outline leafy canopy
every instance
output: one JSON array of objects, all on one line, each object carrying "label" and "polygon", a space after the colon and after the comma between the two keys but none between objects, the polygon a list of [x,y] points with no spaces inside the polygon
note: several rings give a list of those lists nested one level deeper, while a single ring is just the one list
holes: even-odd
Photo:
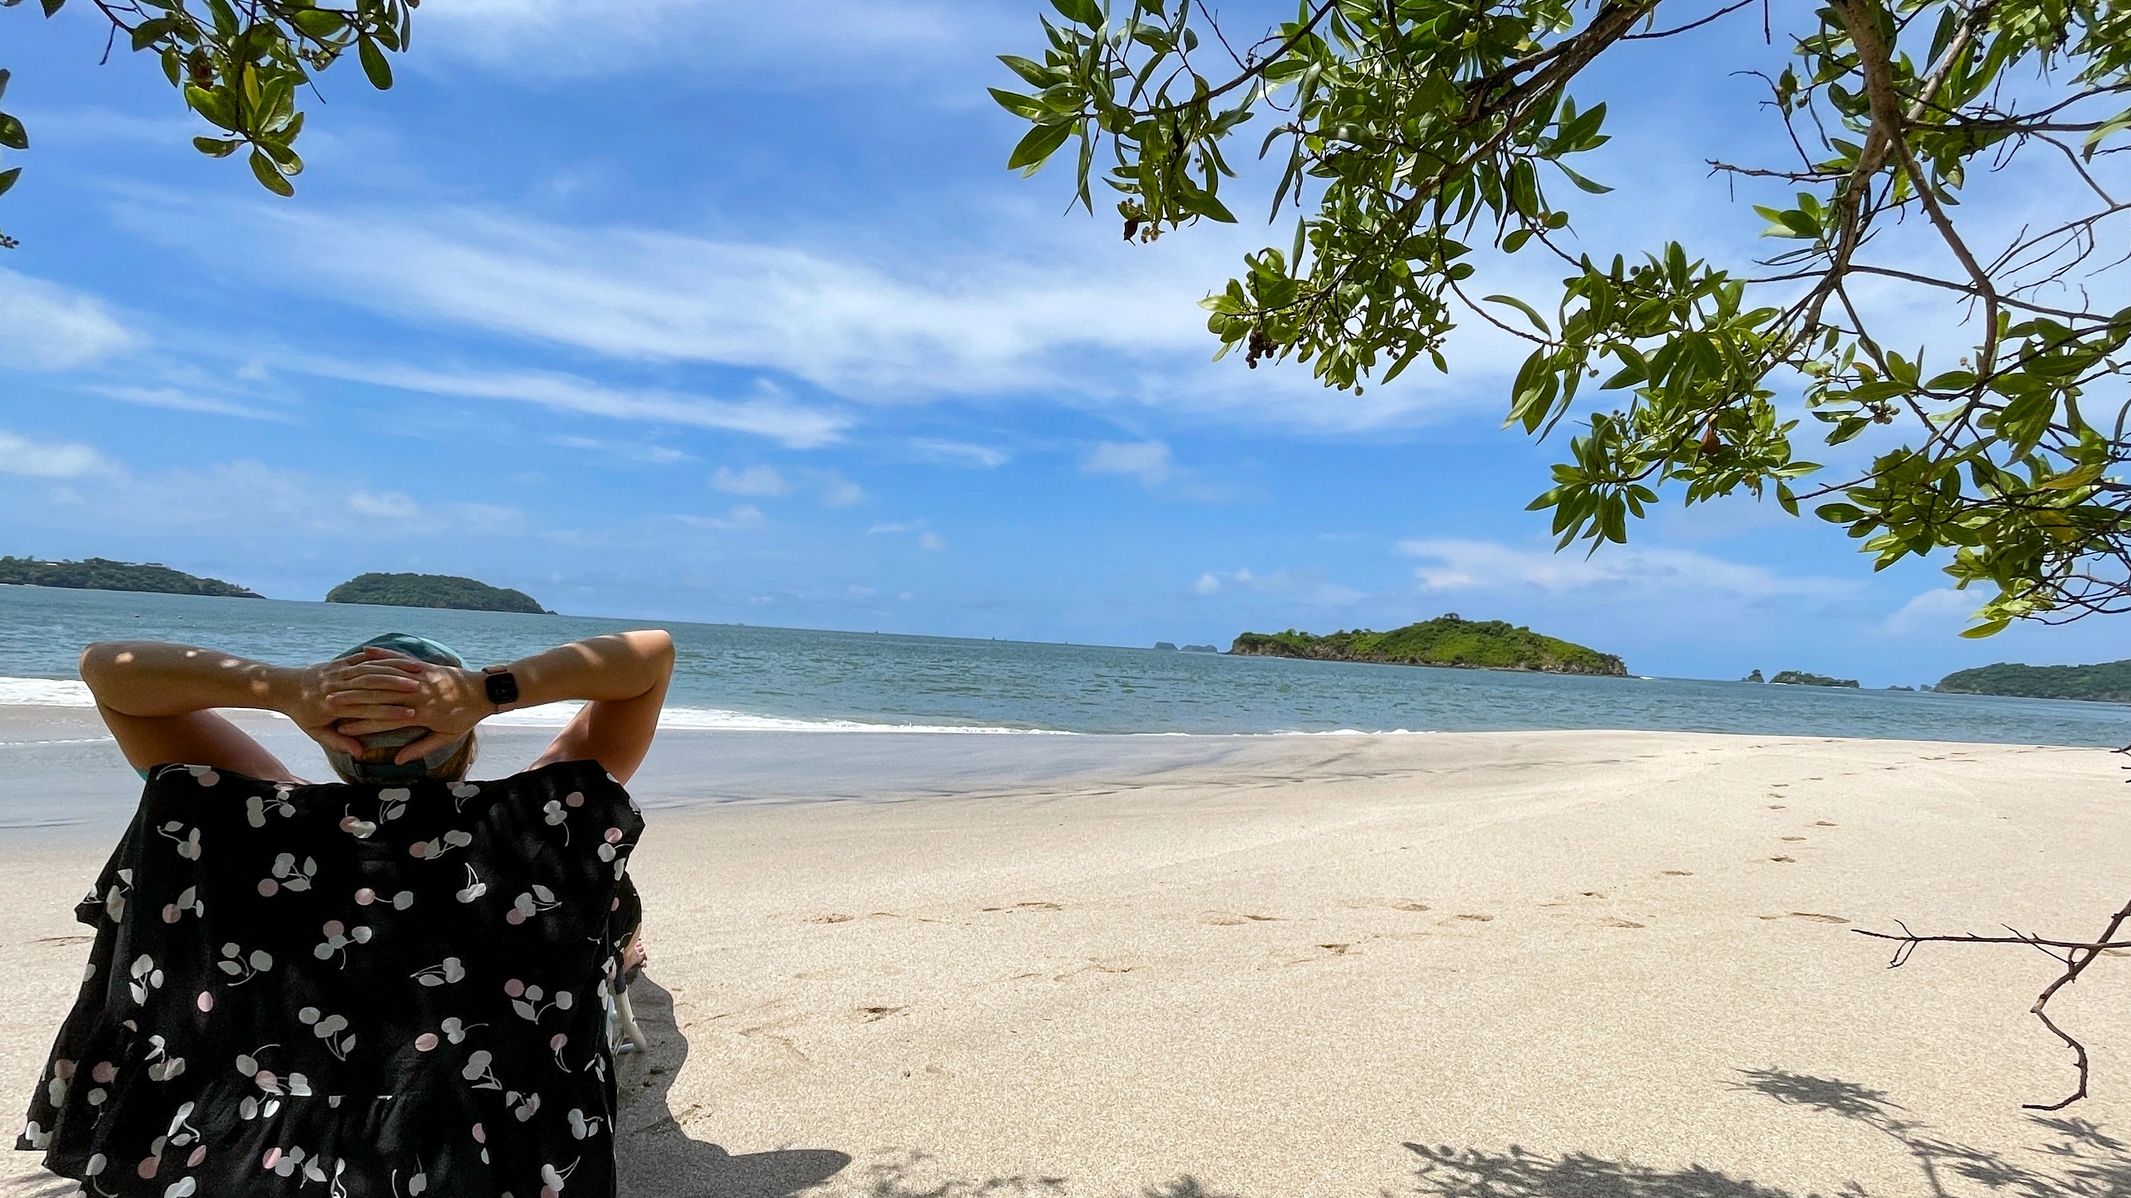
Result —
[{"label": "leafy canopy", "polygon": [[[134,52],[155,55],[165,76],[208,127],[192,143],[200,152],[219,159],[246,150],[249,167],[261,185],[282,197],[294,194],[291,180],[304,165],[294,146],[305,121],[297,97],[315,78],[352,49],[370,83],[381,90],[390,88],[393,74],[386,53],[403,51],[408,43],[411,13],[421,0],[355,0],[351,8],[322,5],[310,0],[88,0],[111,25],[105,57],[123,40]],[[0,147],[23,152],[30,146],[21,120],[0,110]],[[23,168],[0,163],[0,195],[15,185]],[[48,19],[65,7],[68,0],[37,0]],[[0,100],[4,100],[9,72],[0,68]],[[0,234],[0,247],[14,248],[16,242]],[[0,7],[17,7],[23,0],[0,0]]]},{"label": "leafy canopy", "polygon": [[[1574,413],[1567,457],[1532,508],[1551,509],[1561,544],[1618,542],[1668,486],[1690,504],[1744,491],[1843,525],[1880,567],[1947,548],[1955,584],[1991,594],[1969,635],[1990,635],[2015,618],[2055,620],[2131,608],[2124,460],[2131,310],[2091,300],[2123,258],[2131,187],[2110,191],[2108,171],[2131,131],[2131,5],[2112,0],[1834,0],[1822,7],[1697,0],[1305,0],[1294,19],[1253,38],[1221,27],[1199,0],[1053,0],[1040,57],[1002,56],[1026,90],[992,89],[998,103],[1030,124],[1008,162],[1029,174],[1073,144],[1077,200],[1092,212],[1097,183],[1115,193],[1126,238],[1148,241],[1197,220],[1232,222],[1234,141],[1249,125],[1258,154],[1282,166],[1269,205],[1299,210],[1291,245],[1247,254],[1241,273],[1204,302],[1222,353],[1306,362],[1331,389],[1390,381],[1419,359],[1447,372],[1446,337],[1461,320],[1482,319],[1532,346],[1511,387],[1508,422],[1543,438]],[[1676,241],[1631,257],[1594,257],[1571,244],[1571,205],[1609,190],[1575,162],[1607,141],[1605,97],[1591,97],[1586,70],[1609,54],[1721,21],[1799,22],[1770,32],[1789,52],[1763,106],[1797,152],[1781,161],[1708,164],[1773,201],[1756,208],[1782,250],[1742,268],[1714,264]],[[2065,217],[2013,230],[1956,218],[1970,174],[2009,169],[2058,172]],[[1920,351],[1887,342],[1862,291],[1934,304],[1959,344]],[[1484,295],[1477,245],[1557,261],[1563,283],[1549,294]],[[1869,468],[1827,473],[1799,452],[1848,442],[1880,424]],[[1901,222],[1930,230],[1943,271],[1893,252],[1883,234]],[[1678,56],[1643,68],[1725,75],[1741,64]]]}]

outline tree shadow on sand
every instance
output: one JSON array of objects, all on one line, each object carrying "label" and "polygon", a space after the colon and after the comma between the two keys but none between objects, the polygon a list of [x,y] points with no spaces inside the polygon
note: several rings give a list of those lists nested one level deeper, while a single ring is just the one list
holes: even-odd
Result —
[{"label": "tree shadow on sand", "polygon": [[2012,1152],[1990,1151],[1943,1138],[1881,1091],[1845,1080],[1772,1069],[1743,1071],[1734,1087],[1861,1124],[1889,1137],[1915,1160],[1923,1184],[1881,1194],[1851,1180],[1830,1193],[1773,1186],[1697,1165],[1679,1169],[1650,1168],[1586,1154],[1546,1155],[1513,1147],[1506,1152],[1406,1145],[1423,1159],[1416,1193],[1427,1198],[1913,1198],[2131,1198],[2131,1147],[2086,1119],[2030,1116],[2042,1139]]},{"label": "tree shadow on sand", "polygon": [[669,1093],[689,1053],[689,1044],[678,1028],[671,993],[644,976],[629,987],[638,1022],[651,1044],[645,1058],[618,1057],[621,1097],[617,1146],[622,1198],[785,1198],[805,1191],[842,1171],[853,1159],[843,1152],[819,1149],[794,1149],[735,1155],[712,1143],[690,1138],[681,1121],[682,1112],[674,1111]]}]

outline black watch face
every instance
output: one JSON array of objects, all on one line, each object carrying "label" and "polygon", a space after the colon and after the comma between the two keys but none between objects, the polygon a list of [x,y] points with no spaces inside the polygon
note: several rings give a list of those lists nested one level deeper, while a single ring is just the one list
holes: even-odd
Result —
[{"label": "black watch face", "polygon": [[499,707],[509,705],[518,699],[518,687],[514,676],[507,672],[487,674],[485,678],[486,695],[492,704]]}]

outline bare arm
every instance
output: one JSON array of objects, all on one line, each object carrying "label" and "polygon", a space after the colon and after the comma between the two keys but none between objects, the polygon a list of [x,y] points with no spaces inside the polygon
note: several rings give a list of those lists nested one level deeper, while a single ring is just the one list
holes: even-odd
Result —
[{"label": "bare arm", "polygon": [[[176,762],[210,765],[261,778],[294,780],[288,768],[250,736],[216,713],[214,709],[254,709],[281,712],[323,745],[344,750],[361,748],[331,726],[336,719],[407,710],[378,704],[329,706],[327,689],[337,681],[373,676],[379,668],[369,660],[284,668],[203,647],[137,640],[91,644],[82,653],[79,672],[97,702],[98,710],[131,765],[137,768]],[[369,685],[395,688],[398,684],[387,679]]]},{"label": "bare arm", "polygon": [[[674,665],[674,648],[670,635],[662,630],[640,630],[576,641],[509,663],[520,693],[511,710],[573,700],[586,704],[535,761],[535,767],[565,760],[592,759],[625,784],[641,764],[655,734]],[[405,763],[452,744],[497,710],[486,700],[484,675],[477,670],[430,665],[399,657],[395,664],[420,684],[407,701],[410,715],[342,722],[339,731],[358,736],[400,727],[427,727],[430,734],[402,749],[397,758]]]}]

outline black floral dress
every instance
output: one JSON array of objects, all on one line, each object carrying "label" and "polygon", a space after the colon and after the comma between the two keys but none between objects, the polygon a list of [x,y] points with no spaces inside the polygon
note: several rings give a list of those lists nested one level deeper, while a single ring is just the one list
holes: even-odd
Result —
[{"label": "black floral dress", "polygon": [[201,766],[156,767],[131,827],[76,915],[97,930],[86,977],[40,1082],[19,1148],[45,1151],[45,1165],[96,1195],[161,1198],[315,1195],[325,1198],[603,1198],[614,1193],[613,1128],[615,1089],[605,1024],[619,945],[636,923],[625,867],[643,825],[625,790],[593,762],[558,763],[499,781],[385,786],[275,784]]}]

